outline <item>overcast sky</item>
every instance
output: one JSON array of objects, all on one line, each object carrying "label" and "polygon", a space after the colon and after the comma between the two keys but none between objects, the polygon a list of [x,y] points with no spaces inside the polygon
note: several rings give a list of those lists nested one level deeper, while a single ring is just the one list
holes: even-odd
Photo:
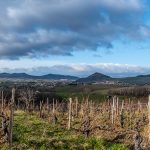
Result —
[{"label": "overcast sky", "polygon": [[81,76],[85,76],[95,72],[99,72],[114,76],[131,76],[141,74],[150,74],[150,2],[147,0],[7,0],[3,1],[1,0],[0,3],[0,72],[24,72],[37,75],[51,73],[65,74]]}]

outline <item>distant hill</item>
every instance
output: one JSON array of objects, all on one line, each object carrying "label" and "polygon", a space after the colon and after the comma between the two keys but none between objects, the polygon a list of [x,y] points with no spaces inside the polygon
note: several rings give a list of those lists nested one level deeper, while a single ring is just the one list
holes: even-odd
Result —
[{"label": "distant hill", "polygon": [[146,75],[141,75],[135,77],[150,77],[150,74]]},{"label": "distant hill", "polygon": [[119,83],[120,84],[138,85],[150,85],[150,75],[141,75],[134,77],[117,78],[113,78],[109,76],[99,73],[98,74],[97,72],[87,77],[78,79],[78,80],[75,81],[78,83],[88,83],[103,82],[117,84]]},{"label": "distant hill", "polygon": [[122,78],[118,79],[119,81],[130,84],[141,85],[150,85],[150,75],[141,75],[134,77],[130,77]]},{"label": "distant hill", "polygon": [[39,76],[30,75],[25,73],[0,73],[0,79],[16,79],[29,80],[27,79],[34,80],[64,80],[62,79],[66,80],[75,81],[75,83],[90,83],[103,82],[107,84],[107,83],[118,84],[118,83],[121,84],[139,85],[150,85],[150,75],[141,75],[134,77],[117,78],[113,78],[109,76],[105,75],[97,72],[87,77],[83,78],[79,78],[75,76],[65,75],[54,74],[50,74]]},{"label": "distant hill", "polygon": [[80,79],[78,77],[74,76],[66,75],[52,74],[49,74],[45,75],[39,77],[42,79],[55,80],[67,79],[68,80],[75,80]]},{"label": "distant hill", "polygon": [[11,73],[13,74],[7,73],[0,73],[0,78],[13,79],[36,79],[51,80],[60,80],[64,79],[69,80],[77,80],[78,78],[78,77],[66,75],[53,74],[49,74],[40,76],[29,75],[25,73]]},{"label": "distant hill", "polygon": [[76,81],[78,83],[88,83],[99,82],[106,81],[112,79],[112,78],[108,76],[101,73],[96,72],[96,73],[93,74],[85,78],[81,78]]},{"label": "distant hill", "polygon": [[29,78],[28,79],[34,78],[36,76],[32,76],[25,73],[11,73],[13,74],[7,73],[0,73],[0,78],[10,78],[14,79],[13,78],[25,79]]}]

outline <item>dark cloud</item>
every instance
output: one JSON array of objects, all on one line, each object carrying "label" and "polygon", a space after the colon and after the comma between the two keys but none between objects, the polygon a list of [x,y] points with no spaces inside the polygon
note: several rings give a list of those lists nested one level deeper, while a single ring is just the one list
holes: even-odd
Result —
[{"label": "dark cloud", "polygon": [[150,35],[149,27],[144,24],[142,18],[145,8],[144,1],[140,0],[91,0],[31,0],[13,0],[0,1],[1,10],[0,11],[0,58],[17,59],[23,56],[32,57],[44,56],[53,55],[67,55],[71,56],[73,51],[97,50],[98,47],[105,47],[106,49],[113,48],[112,42],[117,39],[123,36],[123,37],[132,38],[133,40],[142,39],[145,37],[149,37]]}]

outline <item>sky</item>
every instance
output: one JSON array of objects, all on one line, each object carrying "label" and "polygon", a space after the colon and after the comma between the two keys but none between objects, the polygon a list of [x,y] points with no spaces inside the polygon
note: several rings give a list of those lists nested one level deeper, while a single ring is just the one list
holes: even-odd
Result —
[{"label": "sky", "polygon": [[11,73],[16,72],[24,72],[29,74],[38,75],[48,74],[48,73],[73,75],[81,77],[89,75],[95,72],[100,72],[108,75],[117,77],[130,76],[134,76],[142,74],[150,74],[150,2],[147,0],[4,0],[6,1],[0,0],[0,72],[7,72]]}]

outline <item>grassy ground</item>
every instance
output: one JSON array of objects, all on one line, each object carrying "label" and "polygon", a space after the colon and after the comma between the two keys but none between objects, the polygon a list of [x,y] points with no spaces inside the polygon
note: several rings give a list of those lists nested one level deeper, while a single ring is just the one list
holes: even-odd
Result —
[{"label": "grassy ground", "polygon": [[13,135],[13,149],[16,150],[126,150],[126,148],[121,144],[115,144],[109,143],[101,139],[96,138],[92,137],[88,139],[86,139],[81,135],[73,131],[69,131],[65,129],[60,125],[54,126],[52,125],[48,122],[41,119],[35,115],[28,115],[25,113],[21,111],[16,111],[18,112],[15,112],[14,122]]},{"label": "grassy ground", "polygon": [[73,97],[78,97],[79,100],[82,100],[83,98],[83,96],[89,95],[89,99],[91,99],[97,101],[102,101],[106,99],[107,94],[110,89],[118,87],[117,85],[68,85],[64,86],[59,86],[54,88],[55,92],[60,96],[64,98]]}]

